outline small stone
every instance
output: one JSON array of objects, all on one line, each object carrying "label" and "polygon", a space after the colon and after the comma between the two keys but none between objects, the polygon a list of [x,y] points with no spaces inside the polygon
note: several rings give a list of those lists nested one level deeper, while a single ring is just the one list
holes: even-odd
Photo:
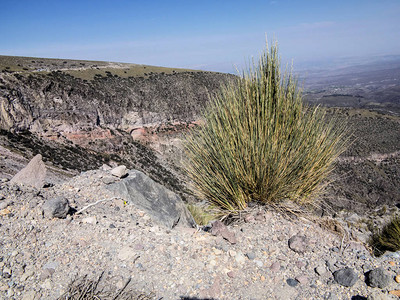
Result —
[{"label": "small stone", "polygon": [[229,271],[227,274],[227,276],[231,278],[235,278],[236,274],[234,271]]},{"label": "small stone", "polygon": [[136,253],[131,247],[125,246],[120,250],[118,254],[118,258],[121,260],[132,260],[137,256]]},{"label": "small stone", "polygon": [[230,257],[235,257],[236,255],[236,251],[232,250],[228,250],[228,253]]},{"label": "small stone", "polygon": [[219,249],[214,249],[215,256],[216,254],[217,256],[222,254],[222,251]]},{"label": "small stone", "polygon": [[90,217],[86,217],[82,219],[82,223],[87,224],[96,224],[97,222],[96,216],[88,216]]},{"label": "small stone", "polygon": [[262,261],[258,260],[254,260],[254,261],[257,266],[261,268],[262,266],[263,268],[263,264],[264,265]]},{"label": "small stone", "polygon": [[44,280],[46,281],[40,286],[45,289],[50,290],[52,289],[52,285],[50,280],[48,279]]},{"label": "small stone", "polygon": [[101,168],[101,170],[106,171],[108,171],[112,169],[112,167],[106,164],[103,164]]},{"label": "small stone", "polygon": [[398,283],[400,283],[400,275],[396,275],[395,277],[395,281]]},{"label": "small stone", "polygon": [[0,202],[0,210],[2,210],[6,208],[10,205],[10,202],[8,201],[4,201]]},{"label": "small stone", "polygon": [[254,260],[255,258],[255,254],[252,252],[248,252],[250,253],[246,253],[246,257],[247,256],[249,260]]},{"label": "small stone", "polygon": [[386,294],[385,294],[378,290],[374,290],[369,296],[368,294],[367,300],[389,300],[389,299]]},{"label": "small stone", "polygon": [[126,166],[122,165],[117,167],[116,167],[109,172],[112,174],[112,175],[117,177],[120,178],[126,177],[128,175]]},{"label": "small stone", "polygon": [[102,177],[102,182],[107,185],[111,184],[115,182],[116,182],[117,179],[114,177],[108,176],[103,178]]},{"label": "small stone", "polygon": [[325,295],[324,299],[327,300],[339,300],[339,297],[334,293],[329,292]]},{"label": "small stone", "polygon": [[51,199],[50,199],[45,202],[42,208],[45,217],[50,219],[55,218],[66,218],[67,215],[70,209],[69,205],[68,200],[62,197],[56,197]]},{"label": "small stone", "polygon": [[393,290],[389,292],[390,294],[400,297],[400,290]]},{"label": "small stone", "polygon": [[343,286],[350,287],[354,285],[357,282],[358,278],[358,277],[355,271],[351,268],[345,268],[338,270],[333,273],[335,281],[339,284]]},{"label": "small stone", "polygon": [[384,288],[389,285],[391,279],[390,275],[381,268],[377,268],[367,273],[367,284],[372,287]]},{"label": "small stone", "polygon": [[212,227],[210,233],[215,236],[221,236],[226,240],[232,244],[236,244],[237,242],[237,240],[234,232],[230,231],[221,221],[217,220],[218,221],[213,222]]},{"label": "small stone", "polygon": [[320,276],[324,275],[327,271],[326,267],[321,265],[320,265],[315,268],[315,272]]},{"label": "small stone", "polygon": [[2,273],[3,273],[3,277],[8,279],[9,278],[10,278],[12,274],[12,270],[10,268],[6,267],[4,267]]},{"label": "small stone", "polygon": [[295,278],[299,283],[303,284],[307,284],[309,280],[307,276],[305,275],[300,275]]},{"label": "small stone", "polygon": [[242,264],[245,262],[245,256],[240,252],[238,252],[235,257],[235,259],[237,263]]},{"label": "small stone", "polygon": [[265,276],[261,275],[260,279],[261,281],[265,281]]},{"label": "small stone", "polygon": [[290,238],[288,242],[289,248],[295,252],[300,253],[304,253],[304,252],[308,251],[309,246],[309,242],[307,238],[305,236],[299,235],[295,235]]},{"label": "small stone", "polygon": [[300,269],[301,269],[305,267],[307,265],[305,263],[301,261],[298,261],[294,264]]},{"label": "small stone", "polygon": [[41,274],[40,276],[40,280],[42,281],[47,279],[48,278],[52,276],[55,271],[55,270],[50,268],[47,268],[43,269]]},{"label": "small stone", "polygon": [[22,298],[22,300],[35,300],[36,294],[36,292],[34,291],[30,291],[26,293],[25,293]]},{"label": "small stone", "polygon": [[397,264],[393,261],[391,261],[388,263],[392,266],[395,266]]},{"label": "small stone", "polygon": [[136,263],[135,266],[135,267],[139,269],[144,270],[144,266],[140,263]]},{"label": "small stone", "polygon": [[294,287],[298,285],[299,281],[298,281],[294,279],[290,278],[286,280],[287,284],[292,287]]},{"label": "small stone", "polygon": [[255,217],[253,215],[249,214],[244,217],[244,221],[247,223],[251,223],[255,221]]},{"label": "small stone", "polygon": [[281,267],[279,263],[278,262],[274,262],[270,267],[270,270],[274,272],[278,271],[280,268]]},{"label": "small stone", "polygon": [[27,280],[30,277],[34,275],[34,272],[31,270],[26,271],[20,278],[20,282],[21,280],[22,282]]}]

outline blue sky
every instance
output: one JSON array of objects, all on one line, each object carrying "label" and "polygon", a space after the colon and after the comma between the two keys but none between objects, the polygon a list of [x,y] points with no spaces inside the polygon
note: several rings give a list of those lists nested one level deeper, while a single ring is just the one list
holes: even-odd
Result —
[{"label": "blue sky", "polygon": [[265,46],[265,34],[269,40],[276,38],[279,44],[280,52],[284,60],[293,60],[295,66],[318,61],[336,60],[347,57],[363,57],[393,54],[400,54],[400,0],[359,1],[355,0],[315,1],[311,0],[295,1],[286,0],[262,1],[187,0],[177,1],[76,0],[0,0],[0,55],[9,55],[115,61],[154,65],[234,72],[235,66],[241,69],[248,58],[259,54]]}]

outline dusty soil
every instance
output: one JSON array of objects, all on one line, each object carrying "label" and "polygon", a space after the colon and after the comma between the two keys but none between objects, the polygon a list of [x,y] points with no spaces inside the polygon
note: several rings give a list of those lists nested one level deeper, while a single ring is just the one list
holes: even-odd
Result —
[{"label": "dusty soil", "polygon": [[[94,170],[83,173],[63,183],[39,190],[32,189],[3,182],[0,187],[0,245],[0,299],[56,299],[66,290],[69,283],[77,276],[87,275],[94,278],[104,271],[106,288],[113,289],[122,288],[129,279],[131,288],[148,293],[154,292],[154,299],[347,299],[356,296],[365,297],[375,294],[390,298],[389,291],[400,289],[400,284],[395,282],[393,278],[400,273],[400,257],[398,253],[388,254],[379,258],[373,257],[363,244],[356,241],[357,237],[364,241],[369,233],[361,226],[347,227],[348,222],[358,223],[358,216],[343,216],[337,219],[321,219],[317,222],[298,216],[290,216],[277,212],[254,208],[241,222],[230,225],[227,230],[234,233],[237,241],[233,244],[221,236],[194,228],[176,228],[169,230],[160,226],[145,213],[131,204],[118,199],[104,201],[90,207],[80,214],[75,213],[89,204],[102,199],[112,199],[113,195],[107,190],[107,185],[119,179],[102,170]],[[48,219],[43,217],[42,206],[46,200],[59,196],[67,198],[75,212],[62,219]],[[365,283],[364,273],[380,266],[390,277],[389,285],[381,289],[371,288]],[[352,268],[356,273],[356,283],[351,287],[342,286],[334,280],[333,273],[346,267]],[[296,235],[306,237],[295,252],[289,245],[289,239]],[[336,229],[340,232],[331,231],[326,228]]]}]

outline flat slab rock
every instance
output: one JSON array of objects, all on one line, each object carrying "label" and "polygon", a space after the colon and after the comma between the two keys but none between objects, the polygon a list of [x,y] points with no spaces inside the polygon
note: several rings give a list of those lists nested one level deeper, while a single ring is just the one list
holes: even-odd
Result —
[{"label": "flat slab rock", "polygon": [[114,195],[132,203],[137,207],[145,211],[151,216],[154,221],[171,229],[176,226],[187,227],[195,227],[195,221],[179,196],[173,192],[156,182],[142,172],[135,170],[129,170],[129,176],[109,186],[108,189],[114,193]]}]

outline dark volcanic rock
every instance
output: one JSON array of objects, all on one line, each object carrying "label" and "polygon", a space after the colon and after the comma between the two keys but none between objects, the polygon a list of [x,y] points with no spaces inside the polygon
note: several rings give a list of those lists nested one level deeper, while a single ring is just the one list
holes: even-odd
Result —
[{"label": "dark volcanic rock", "polygon": [[354,285],[357,281],[358,280],[358,276],[356,272],[351,268],[344,268],[334,272],[334,278],[337,283],[343,286],[350,287]]},{"label": "dark volcanic rock", "polygon": [[142,172],[135,170],[131,170],[128,177],[125,178],[118,182],[108,186],[109,189],[117,196],[127,201],[129,201],[139,208],[144,210],[157,222],[169,228],[173,228],[178,225],[188,227],[195,227],[195,222],[179,196],[153,180]]},{"label": "dark volcanic rock", "polygon": [[43,205],[42,209],[43,209],[44,216],[48,218],[55,218],[53,217],[60,218],[65,218],[69,212],[70,208],[68,201],[68,200],[62,197],[56,197],[46,201]]},{"label": "dark volcanic rock", "polygon": [[367,284],[372,287],[384,288],[389,285],[391,279],[390,275],[381,268],[377,268],[367,273]]}]

